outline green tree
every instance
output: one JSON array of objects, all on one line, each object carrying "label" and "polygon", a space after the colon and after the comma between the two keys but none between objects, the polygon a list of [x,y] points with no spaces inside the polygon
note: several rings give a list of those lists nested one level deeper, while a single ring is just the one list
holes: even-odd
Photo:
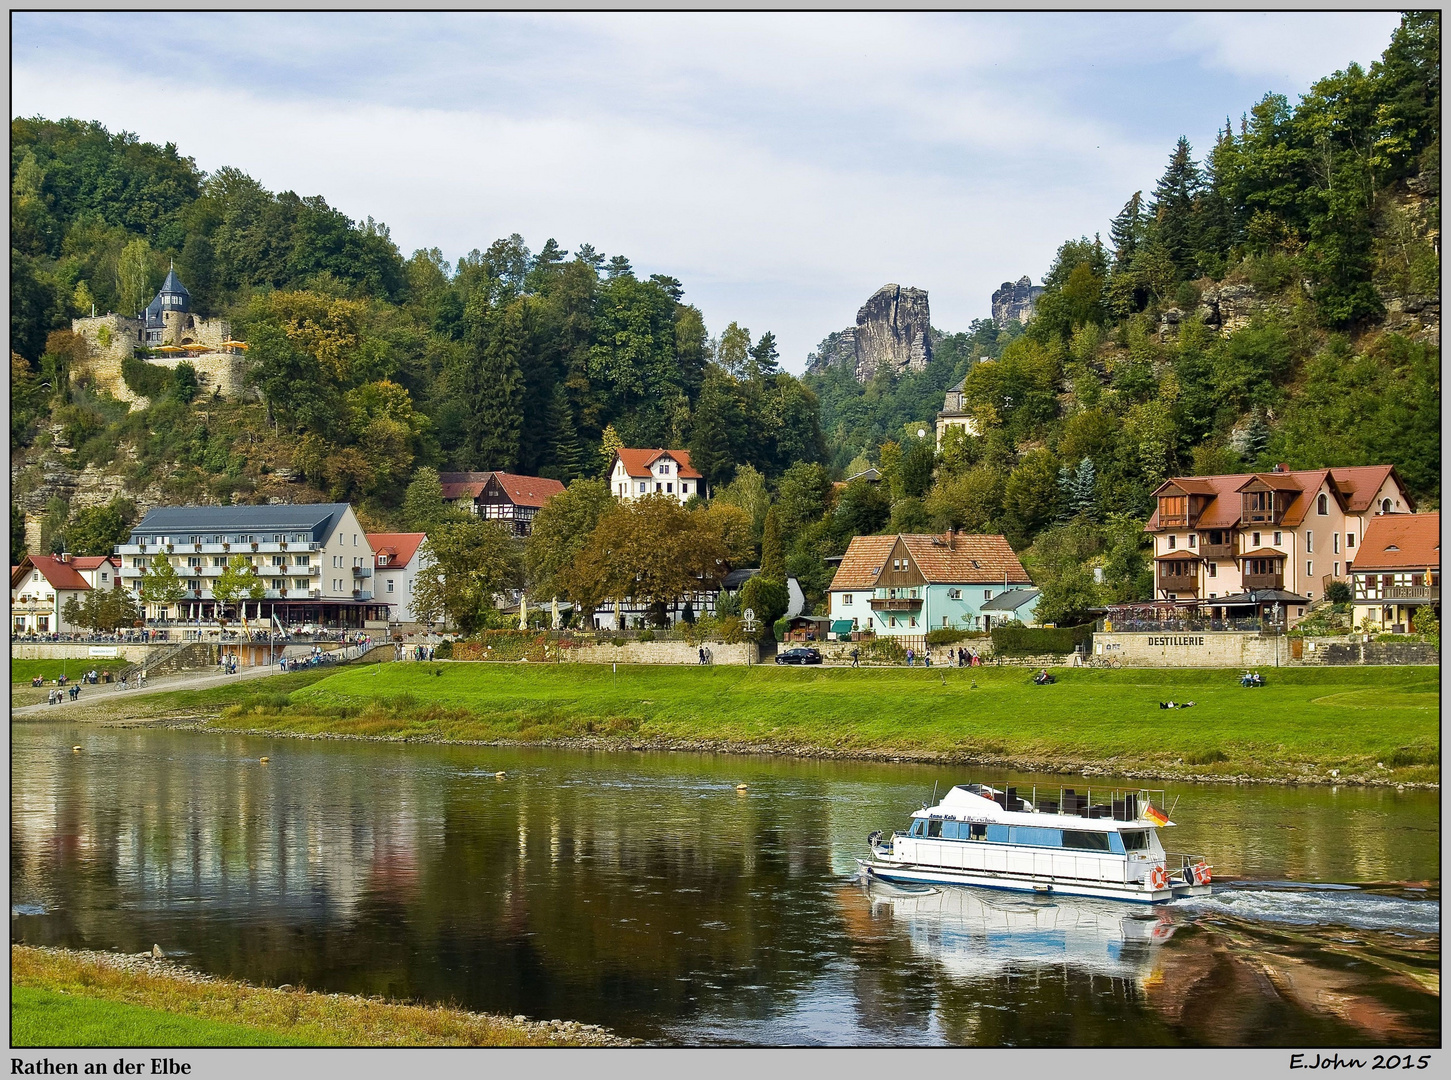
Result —
[{"label": "green tree", "polygon": [[167,608],[180,602],[187,594],[186,586],[165,555],[159,553],[153,556],[141,580],[140,597],[144,603],[158,607]]},{"label": "green tree", "polygon": [[415,471],[405,493],[402,510],[404,524],[409,530],[427,532],[444,519],[447,508],[444,501],[443,488],[437,470],[423,465]]},{"label": "green tree", "polygon": [[65,526],[66,549],[73,555],[90,556],[106,556],[112,554],[115,547],[127,539],[131,522],[135,515],[135,505],[129,499],[117,498],[104,506],[87,508],[77,511]]},{"label": "green tree", "polygon": [[570,596],[570,571],[579,552],[583,548],[602,517],[615,506],[607,481],[578,478],[571,482],[566,490],[554,496],[536,514],[524,551],[524,567],[531,590],[542,596]]},{"label": "green tree", "polygon": [[496,621],[496,599],[509,590],[523,586],[521,549],[509,529],[500,522],[472,519],[441,524],[424,542],[421,549],[424,555],[416,581],[412,608],[424,619],[431,622],[441,619],[468,635]]},{"label": "green tree", "polygon": [[1039,623],[1055,623],[1059,625],[1078,625],[1091,619],[1090,610],[1101,603],[1098,589],[1093,580],[1092,572],[1086,566],[1073,566],[1065,569],[1051,580],[1043,584],[1040,597],[1035,608],[1035,617]]},{"label": "green tree", "polygon": [[145,239],[139,238],[127,244],[120,254],[116,269],[117,287],[123,314],[132,315],[139,313],[150,301],[157,286],[151,246]]},{"label": "green tree", "polygon": [[212,584],[212,596],[222,609],[222,615],[218,617],[224,621],[225,610],[235,603],[239,604],[248,600],[260,600],[265,596],[266,588],[255,564],[245,555],[237,554],[232,556]]},{"label": "green tree", "polygon": [[1035,532],[1053,520],[1056,513],[1058,499],[1057,468],[1051,452],[1041,448],[1025,454],[1019,465],[1009,474],[1004,490],[1003,526],[1005,534],[1014,546],[1024,546]]},{"label": "green tree", "polygon": [[1198,205],[1203,186],[1203,178],[1187,139],[1182,136],[1177,141],[1168,166],[1156,185],[1151,212],[1154,216],[1156,238],[1168,254],[1179,280],[1198,276],[1197,255],[1200,247]]},{"label": "green tree", "polygon": [[766,514],[763,529],[760,572],[761,576],[774,581],[784,582],[786,578],[785,555],[777,511],[773,508]]}]

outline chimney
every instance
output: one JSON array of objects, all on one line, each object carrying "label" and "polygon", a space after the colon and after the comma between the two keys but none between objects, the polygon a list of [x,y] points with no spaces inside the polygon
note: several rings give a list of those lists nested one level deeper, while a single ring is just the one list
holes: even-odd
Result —
[{"label": "chimney", "polygon": [[1283,474],[1289,471],[1287,463],[1278,463],[1273,467],[1273,472]]}]

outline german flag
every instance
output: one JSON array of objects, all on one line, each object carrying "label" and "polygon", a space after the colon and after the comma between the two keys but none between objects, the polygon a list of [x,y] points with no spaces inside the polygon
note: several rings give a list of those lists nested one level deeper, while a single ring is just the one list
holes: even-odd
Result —
[{"label": "german flag", "polygon": [[1169,818],[1164,813],[1153,807],[1151,803],[1146,803],[1143,812],[1143,817],[1153,822],[1157,825],[1163,826],[1169,824]]}]

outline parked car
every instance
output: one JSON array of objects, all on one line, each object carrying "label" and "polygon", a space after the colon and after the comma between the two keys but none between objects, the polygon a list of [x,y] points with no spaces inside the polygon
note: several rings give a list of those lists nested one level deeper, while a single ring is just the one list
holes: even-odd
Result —
[{"label": "parked car", "polygon": [[776,664],[822,664],[822,656],[816,648],[799,647],[786,650],[778,654],[775,659]]}]

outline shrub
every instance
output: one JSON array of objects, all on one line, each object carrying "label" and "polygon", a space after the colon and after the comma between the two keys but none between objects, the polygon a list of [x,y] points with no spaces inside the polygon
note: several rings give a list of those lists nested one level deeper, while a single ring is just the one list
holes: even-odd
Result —
[{"label": "shrub", "polygon": [[777,642],[783,642],[789,630],[789,620],[782,618],[775,621],[773,627],[774,637]]},{"label": "shrub", "polygon": [[1438,763],[1439,755],[1437,749],[1424,747],[1399,747],[1386,760],[1386,764],[1393,768],[1420,765],[1434,765]]},{"label": "shrub", "polygon": [[1004,656],[1026,656],[1046,654],[1071,654],[1079,644],[1087,645],[1093,631],[1093,623],[1072,627],[1065,627],[1048,629],[1006,625],[994,628],[991,633],[995,653]]},{"label": "shrub", "polygon": [[1188,764],[1197,765],[1213,764],[1229,760],[1228,756],[1219,748],[1186,753],[1185,760]]},{"label": "shrub", "polygon": [[875,637],[860,641],[860,648],[864,656],[869,659],[881,660],[891,663],[905,663],[905,649],[897,639],[890,637]]},{"label": "shrub", "polygon": [[127,357],[121,361],[121,374],[126,385],[135,394],[149,398],[157,398],[172,386],[173,375],[167,368],[158,366],[134,357]]},{"label": "shrub", "polygon": [[636,635],[636,640],[640,642],[651,642],[656,640],[656,634],[650,629],[646,628],[638,631]]},{"label": "shrub", "polygon": [[969,631],[947,628],[939,628],[929,632],[926,636],[926,642],[930,645],[952,645],[967,639],[971,635]]},{"label": "shrub", "polygon": [[454,654],[454,643],[451,641],[443,641],[434,648],[434,657],[437,659],[451,659]]},{"label": "shrub", "polygon": [[1344,581],[1332,581],[1327,586],[1325,592],[1325,598],[1333,604],[1340,604],[1349,603],[1352,599],[1351,587]]}]

